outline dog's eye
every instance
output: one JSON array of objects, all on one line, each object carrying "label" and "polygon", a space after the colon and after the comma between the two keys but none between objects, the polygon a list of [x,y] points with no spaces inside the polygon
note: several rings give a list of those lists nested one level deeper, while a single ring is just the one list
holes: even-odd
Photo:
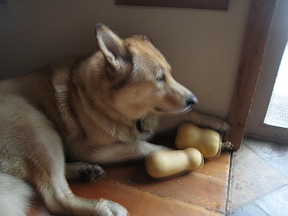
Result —
[{"label": "dog's eye", "polygon": [[166,77],[164,73],[159,77],[155,79],[157,80],[155,81],[160,82],[165,82],[166,81]]}]

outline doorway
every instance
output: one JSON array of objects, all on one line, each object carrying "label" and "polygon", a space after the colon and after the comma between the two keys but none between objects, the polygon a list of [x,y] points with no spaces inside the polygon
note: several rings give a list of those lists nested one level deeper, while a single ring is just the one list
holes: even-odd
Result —
[{"label": "doorway", "polygon": [[288,42],[284,51],[284,52],[279,68],[274,86],[266,114],[264,121],[264,124],[282,128],[288,128],[288,73]]}]

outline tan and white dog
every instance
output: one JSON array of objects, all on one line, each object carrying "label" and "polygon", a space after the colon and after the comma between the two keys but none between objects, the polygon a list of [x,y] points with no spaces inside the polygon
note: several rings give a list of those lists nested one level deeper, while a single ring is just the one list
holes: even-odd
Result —
[{"label": "tan and white dog", "polygon": [[187,89],[175,81],[171,75],[171,68],[161,53],[155,48],[147,37],[138,35],[125,39],[121,39],[106,26],[100,23],[96,27],[96,36],[101,50],[88,57],[76,57],[64,59],[53,63],[43,68],[20,77],[0,82],[0,215],[24,215],[29,207],[28,203],[34,191],[41,196],[50,212],[54,214],[81,215],[99,215],[103,216],[118,215],[128,215],[127,210],[119,204],[103,199],[92,201],[77,197],[71,192],[66,179],[82,179],[90,181],[100,177],[104,172],[98,164],[108,164],[126,161],[143,159],[150,152],[161,149],[167,149],[167,147],[152,144],[147,141],[153,134],[177,127],[182,121],[191,121],[199,125],[206,126],[219,131],[225,131],[228,127],[227,123],[217,118],[190,111],[197,98]]}]

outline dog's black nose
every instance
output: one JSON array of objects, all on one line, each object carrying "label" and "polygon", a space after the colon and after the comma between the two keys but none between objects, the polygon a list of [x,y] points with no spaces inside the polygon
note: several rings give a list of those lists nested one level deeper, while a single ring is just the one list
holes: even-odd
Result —
[{"label": "dog's black nose", "polygon": [[192,108],[193,105],[198,103],[198,100],[196,96],[192,94],[190,94],[187,99],[186,102],[187,106],[191,106]]}]

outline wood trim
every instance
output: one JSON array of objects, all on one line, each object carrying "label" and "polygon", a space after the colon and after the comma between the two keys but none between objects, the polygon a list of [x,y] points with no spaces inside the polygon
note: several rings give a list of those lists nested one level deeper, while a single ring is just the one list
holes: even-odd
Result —
[{"label": "wood trim", "polygon": [[165,7],[186,8],[202,9],[221,10],[228,10],[229,0],[115,0],[115,4],[118,5],[123,5],[144,6],[148,6]]},{"label": "wood trim", "polygon": [[256,89],[263,61],[273,17],[275,11],[277,0],[252,0],[251,4],[245,37],[236,81],[229,114],[228,121],[232,128],[226,135],[224,139],[232,142],[236,150],[240,148],[243,139],[247,124],[249,115]]}]

